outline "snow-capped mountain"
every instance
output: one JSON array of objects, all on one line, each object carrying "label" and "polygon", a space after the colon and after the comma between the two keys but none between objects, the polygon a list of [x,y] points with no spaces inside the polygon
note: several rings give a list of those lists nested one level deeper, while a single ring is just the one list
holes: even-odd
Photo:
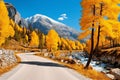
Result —
[{"label": "snow-capped mountain", "polygon": [[51,18],[41,14],[36,14],[36,15],[29,17],[25,19],[28,23],[29,26],[30,24],[33,28],[37,28],[39,29],[44,33],[46,34],[46,32],[47,34],[50,29],[55,29],[61,37],[72,39],[77,39],[77,37],[79,33],[75,30],[72,28],[71,28],[68,26],[64,24],[54,20]]}]

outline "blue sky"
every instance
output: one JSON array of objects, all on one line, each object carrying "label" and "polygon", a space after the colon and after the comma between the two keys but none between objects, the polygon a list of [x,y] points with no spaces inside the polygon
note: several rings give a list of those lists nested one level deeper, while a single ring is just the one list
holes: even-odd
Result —
[{"label": "blue sky", "polygon": [[26,18],[32,16],[36,14],[42,14],[50,17],[53,18],[53,19],[63,23],[67,25],[72,27],[77,30],[80,31],[79,20],[81,16],[81,8],[80,4],[81,0],[4,0],[5,2],[9,2],[13,4],[17,9],[20,13],[23,18]]}]

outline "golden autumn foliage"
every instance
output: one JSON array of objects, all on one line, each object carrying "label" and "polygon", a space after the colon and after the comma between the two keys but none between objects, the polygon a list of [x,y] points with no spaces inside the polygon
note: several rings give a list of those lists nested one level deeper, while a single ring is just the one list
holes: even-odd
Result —
[{"label": "golden autumn foliage", "polygon": [[9,33],[10,35],[9,34],[10,37],[14,37],[15,32],[12,26],[9,26],[8,29],[9,29]]},{"label": "golden autumn foliage", "polygon": [[6,41],[4,40],[10,36],[13,37],[14,35],[14,30],[12,26],[11,24],[10,26],[10,19],[9,18],[7,9],[3,1],[0,1],[0,45],[1,45]]},{"label": "golden autumn foliage", "polygon": [[61,38],[59,38],[58,41],[58,49],[60,50],[62,45]]},{"label": "golden autumn foliage", "polygon": [[[112,20],[115,19],[113,20],[118,20],[118,15],[120,11],[120,8],[118,4],[120,1],[118,0],[115,1],[111,0],[83,0],[81,3],[81,4],[83,8],[83,10],[82,14],[83,12],[80,24],[82,26],[81,29],[84,30],[88,29],[93,26],[92,25],[93,19],[95,23],[98,22],[102,25],[103,23],[105,27],[106,26],[108,26],[104,24],[110,24],[108,23],[107,23],[104,17],[108,17],[107,18]],[[97,7],[96,11],[95,15],[96,13],[95,17],[92,13],[92,10],[93,6],[91,5],[95,5]],[[103,6],[102,16],[100,16],[100,4],[104,5]],[[95,24],[96,27],[99,27],[97,25],[99,24]]]},{"label": "golden autumn foliage", "polygon": [[77,49],[76,48],[75,42],[74,41],[70,41],[70,44],[73,50]]},{"label": "golden autumn foliage", "polygon": [[10,20],[10,24],[14,29],[15,25],[15,23],[11,18]]},{"label": "golden autumn foliage", "polygon": [[39,38],[36,32],[34,31],[33,31],[30,36],[31,36],[31,40],[30,41],[29,46],[34,47],[38,47],[39,45]]},{"label": "golden autumn foliage", "polygon": [[[66,38],[67,43],[66,48],[71,51],[72,51],[73,48],[75,49],[75,45],[74,44],[71,40],[67,39]],[[73,44],[73,47],[72,46]]]},{"label": "golden autumn foliage", "polygon": [[46,46],[49,51],[54,51],[58,49],[58,46],[59,38],[58,34],[55,30],[51,29],[48,33],[46,37]]},{"label": "golden autumn foliage", "polygon": [[25,39],[28,43],[28,35],[26,33],[25,38]]},{"label": "golden autumn foliage", "polygon": [[76,45],[74,41],[67,39],[66,39],[68,43],[69,47],[68,45],[69,50],[71,48],[73,50],[77,49],[76,48]]},{"label": "golden autumn foliage", "polygon": [[72,49],[69,44],[68,41],[68,39],[61,38],[61,40],[62,50],[72,50]]},{"label": "golden autumn foliage", "polygon": [[[90,40],[91,38],[90,39],[91,32],[91,28],[94,28],[94,45],[93,47],[95,48],[98,41],[97,42],[98,34],[98,26],[100,26],[100,34],[99,38],[100,36],[99,45],[97,46],[101,46],[105,43],[106,37],[110,37],[112,39],[117,39],[118,42],[119,38],[119,35],[118,37],[119,32],[119,28],[118,27],[120,24],[120,22],[118,22],[118,18],[120,11],[120,6],[118,5],[120,2],[120,0],[82,0],[81,5],[83,8],[82,13],[82,17],[80,23],[82,32],[78,38],[81,39],[88,37]],[[86,42],[86,48],[88,52],[90,52],[91,46],[91,41],[89,40],[87,41]],[[96,10],[94,11],[93,12],[93,7]],[[94,27],[93,25],[94,23]]]},{"label": "golden autumn foliage", "polygon": [[24,26],[22,29],[24,30],[22,30],[24,35],[25,33],[26,35],[27,30]]},{"label": "golden autumn foliage", "polygon": [[20,32],[24,31],[23,30],[18,24],[15,24],[15,29]]},{"label": "golden autumn foliage", "polygon": [[76,50],[83,50],[84,47],[83,46],[80,42],[76,40],[76,41],[62,38],[61,39],[62,50],[71,50],[69,51]]},{"label": "golden autumn foliage", "polygon": [[79,50],[83,50],[84,46],[84,44],[82,44],[78,41],[75,41],[76,45],[76,49]]},{"label": "golden autumn foliage", "polygon": [[78,36],[78,39],[83,39],[87,37],[89,34],[90,36],[91,31],[90,33],[90,30],[85,30],[83,33],[82,31],[79,35],[81,36]]},{"label": "golden autumn foliage", "polygon": [[42,33],[38,34],[39,36],[39,47],[41,50],[41,52],[43,48],[44,50],[45,46],[45,42],[46,36]]}]

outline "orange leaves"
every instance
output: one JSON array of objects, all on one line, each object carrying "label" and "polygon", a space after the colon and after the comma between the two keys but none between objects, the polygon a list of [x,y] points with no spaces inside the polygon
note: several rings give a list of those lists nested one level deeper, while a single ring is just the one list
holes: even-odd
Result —
[{"label": "orange leaves", "polygon": [[46,45],[48,50],[50,51],[54,51],[58,49],[58,46],[59,38],[58,34],[55,30],[51,29],[48,33],[46,37]]},{"label": "orange leaves", "polygon": [[71,40],[62,38],[61,39],[62,50],[71,50],[69,51],[74,50],[83,50],[83,45],[78,41]]},{"label": "orange leaves", "polygon": [[9,33],[9,36],[14,37],[15,32],[12,26],[9,26],[8,28],[9,32],[8,30]]},{"label": "orange leaves", "polygon": [[109,19],[113,19],[117,20],[118,18],[118,17],[120,10],[120,6],[118,5],[120,1],[116,0],[104,0],[104,8],[103,13],[105,17],[106,15]]},{"label": "orange leaves", "polygon": [[[0,10],[1,12],[0,12],[0,21],[2,24],[0,24],[0,25],[2,25],[2,26],[4,25],[7,26],[9,24],[9,17],[8,17],[8,12],[6,7],[3,1],[0,1]],[[2,25],[2,24],[4,24]],[[3,18],[4,17],[4,18]]]},{"label": "orange leaves", "polygon": [[[34,31],[33,31],[30,36],[31,36],[31,40],[29,46],[36,47],[38,47],[39,43],[39,38],[36,32]],[[27,39],[27,36],[26,37]]]},{"label": "orange leaves", "polygon": [[[98,36],[98,26],[100,26],[100,35],[99,46],[101,46],[103,42],[105,42],[106,37],[110,37],[112,39],[120,40],[120,36],[119,35],[120,31],[119,26],[120,26],[120,22],[118,22],[118,18],[120,11],[120,6],[117,4],[120,4],[120,0],[82,0],[81,4],[83,8],[82,10],[82,14],[81,23],[80,21],[81,28],[83,31],[78,38],[81,39],[85,38],[90,35],[91,28],[93,27],[94,31],[94,48],[97,42]],[[90,51],[91,42],[89,39],[86,43],[86,48],[88,52],[88,50]],[[118,40],[117,42],[119,42]]]},{"label": "orange leaves", "polygon": [[[64,50],[68,49],[67,47],[68,45],[68,41],[67,43],[66,39],[62,38],[61,39],[62,50]],[[71,49],[70,46],[69,49]]]},{"label": "orange leaves", "polygon": [[78,39],[83,39],[89,35],[91,34],[90,30],[87,30],[81,33],[80,34],[78,37]]},{"label": "orange leaves", "polygon": [[28,35],[26,33],[25,38],[25,39],[28,43]]},{"label": "orange leaves", "polygon": [[0,15],[0,45],[1,45],[6,41],[4,40],[10,36],[13,37],[15,32],[14,31],[14,30],[10,23],[11,21],[9,19],[8,12],[6,7],[3,1],[0,1],[0,12],[1,10]]},{"label": "orange leaves", "polygon": [[78,41],[75,41],[77,51],[78,50],[83,50],[84,46],[84,44],[82,44]]},{"label": "orange leaves", "polygon": [[75,50],[76,48],[75,42],[71,40],[67,39],[66,38],[68,45],[68,49],[71,50]]},{"label": "orange leaves", "polygon": [[17,24],[15,24],[15,29],[20,32],[22,32],[23,31],[21,27]]},{"label": "orange leaves", "polygon": [[14,29],[15,25],[15,23],[11,18],[10,20],[10,24]]}]

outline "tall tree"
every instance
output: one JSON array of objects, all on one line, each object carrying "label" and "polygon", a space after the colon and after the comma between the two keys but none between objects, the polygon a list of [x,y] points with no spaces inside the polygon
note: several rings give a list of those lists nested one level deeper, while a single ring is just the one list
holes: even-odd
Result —
[{"label": "tall tree", "polygon": [[[91,61],[93,55],[94,47],[94,21],[93,21],[91,34],[91,48],[89,58],[85,67],[85,68],[89,68],[88,67]],[[94,8],[95,8],[95,7],[94,6]]]},{"label": "tall tree", "polygon": [[51,29],[48,33],[46,37],[46,45],[48,50],[50,51],[54,51],[58,49],[58,45],[59,39],[58,33],[53,29]]},{"label": "tall tree", "polygon": [[34,31],[32,31],[31,36],[30,34],[31,38],[29,46],[34,47],[38,47],[39,45],[39,38],[36,32]]},{"label": "tall tree", "polygon": [[[113,22],[111,25],[111,19],[112,21],[115,20],[117,21],[119,12],[120,11],[120,7],[119,7],[118,3],[120,3],[120,0],[113,0],[115,1],[111,0],[83,0],[81,3],[81,4],[83,8],[82,12],[83,12],[81,20],[81,29],[85,32],[81,33],[84,34],[79,38],[83,38],[89,35],[89,34],[91,30],[91,42],[89,41],[87,42],[91,45],[91,49],[92,50],[88,51],[90,55],[87,63],[85,67],[86,68],[88,67],[92,58],[92,56],[98,49],[98,47],[101,40],[102,42],[102,39],[103,39],[103,41],[106,36],[111,36],[112,38],[116,35],[113,35],[113,24],[112,26]],[[99,38],[103,37],[105,37],[103,38],[101,39]],[[107,28],[109,29],[106,29]],[[86,36],[83,36],[84,35]]]},{"label": "tall tree", "polygon": [[14,36],[14,32],[13,28],[10,24],[10,19],[9,18],[7,9],[3,0],[0,0],[0,45],[1,45],[6,41],[4,40],[10,36],[13,37]]},{"label": "tall tree", "polygon": [[[91,62],[92,56],[93,55],[93,51],[94,51],[94,27],[95,26],[94,23],[95,23],[95,15],[97,14],[95,13],[95,8],[97,8],[95,7],[95,4],[92,4],[87,6],[86,4],[90,2],[88,0],[85,2],[85,0],[83,0],[81,4],[82,4],[82,7],[83,7],[83,16],[81,20],[81,23],[83,30],[85,30],[85,31],[89,31],[90,29],[89,28],[91,28],[91,50],[90,50],[90,55],[89,55],[89,58],[88,61],[86,65],[85,68],[87,68],[89,66],[90,62]],[[87,24],[90,24],[88,25],[87,26],[85,25],[86,24],[86,22],[89,22]],[[89,14],[86,14],[86,12]],[[89,7],[91,7],[89,8]],[[87,18],[87,17],[89,17]],[[88,19],[88,18],[90,18]],[[85,22],[85,21],[87,21]],[[86,5],[86,6],[85,6]],[[87,20],[86,20],[87,19]],[[89,19],[90,19],[90,20]],[[84,22],[85,22],[85,23]],[[85,27],[85,28],[84,28]]]},{"label": "tall tree", "polygon": [[39,30],[38,30],[39,42],[39,48],[41,49],[41,53],[42,51],[45,46],[45,35]]},{"label": "tall tree", "polygon": [[[101,32],[101,28],[105,27],[107,26],[102,24],[104,20],[105,19],[106,19],[105,22],[109,23],[107,24],[112,24],[111,27],[112,25],[111,29],[113,34],[114,31],[112,30],[116,27],[114,25],[119,23],[117,23],[118,21],[118,16],[120,12],[120,8],[118,4],[120,3],[120,0],[113,0],[115,1],[111,0],[108,1],[104,0],[100,0],[102,1],[99,0],[98,4],[97,2],[96,5],[100,5],[97,7],[100,8],[96,11],[98,11],[97,15],[98,13],[99,17],[98,19],[102,19],[97,21],[98,22],[98,26],[97,30],[98,28],[97,33],[97,39],[95,48],[93,53],[97,52],[100,41],[100,34],[103,34]],[[117,35],[111,34],[115,36],[114,37]],[[114,21],[111,23],[109,22]],[[106,37],[105,34],[104,36]]]}]

